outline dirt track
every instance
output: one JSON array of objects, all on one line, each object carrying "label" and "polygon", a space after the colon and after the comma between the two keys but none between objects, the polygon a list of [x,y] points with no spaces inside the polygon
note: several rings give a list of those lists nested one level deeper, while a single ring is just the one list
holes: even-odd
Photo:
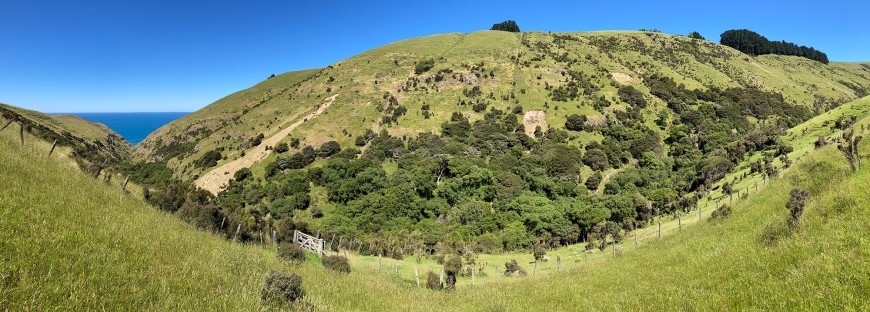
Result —
[{"label": "dirt track", "polygon": [[[196,180],[195,184],[199,187],[216,195],[222,189],[238,170],[251,167],[255,163],[267,157],[272,150],[266,150],[266,146],[275,146],[284,138],[288,136],[294,129],[305,122],[317,117],[334,102],[338,95],[336,94],[327,98],[318,106],[317,110],[297,120],[293,123],[271,136],[263,140],[261,144],[247,151],[243,157],[217,167]],[[285,124],[293,119],[285,121]]]}]

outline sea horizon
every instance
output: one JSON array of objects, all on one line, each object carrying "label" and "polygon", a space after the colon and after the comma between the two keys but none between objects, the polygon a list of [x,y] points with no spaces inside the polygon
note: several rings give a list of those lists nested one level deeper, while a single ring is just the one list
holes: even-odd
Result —
[{"label": "sea horizon", "polygon": [[142,141],[150,134],[159,128],[190,113],[191,112],[63,112],[61,113],[49,113],[52,115],[73,115],[94,122],[100,123],[108,127],[120,135],[132,145],[135,145]]}]

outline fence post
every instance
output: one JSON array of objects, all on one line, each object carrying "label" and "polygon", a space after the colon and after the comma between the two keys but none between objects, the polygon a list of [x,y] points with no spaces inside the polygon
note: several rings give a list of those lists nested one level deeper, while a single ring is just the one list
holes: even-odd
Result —
[{"label": "fence post", "polygon": [[475,279],[476,263],[474,263],[472,269],[472,276],[471,287],[474,287]]},{"label": "fence post", "polygon": [[122,186],[122,189],[125,190],[130,178],[130,176],[127,176],[125,179],[125,180]]},{"label": "fence post", "polygon": [[416,283],[418,288],[420,287],[420,281],[418,271],[418,267],[416,263],[415,262],[414,269]]},{"label": "fence post", "polygon": [[[698,214],[698,220],[700,223],[702,215],[702,211],[700,206],[697,207],[699,207],[698,211],[699,209]],[[705,206],[706,208],[706,203]]]},{"label": "fence post", "polygon": [[535,259],[533,272],[533,276],[537,275],[536,274],[537,267],[538,263],[538,261],[539,260]]},{"label": "fence post", "polygon": [[294,245],[298,243],[298,237],[299,231],[298,230],[294,230],[293,239],[292,245],[293,243]]},{"label": "fence post", "polygon": [[561,256],[559,255],[557,255],[557,269],[560,273],[561,271]]},{"label": "fence post", "polygon": [[757,181],[754,182],[755,186],[755,190],[757,191],[758,190]]},{"label": "fence post", "polygon": [[634,235],[634,238],[636,246],[638,245],[638,236],[636,232]]},{"label": "fence post", "polygon": [[660,241],[661,237],[661,223],[659,220],[658,225],[658,238]]},{"label": "fence post", "polygon": [[396,275],[398,275],[398,260],[396,259],[394,259],[394,267]]},{"label": "fence post", "polygon": [[682,228],[681,217],[681,215],[678,215],[678,222],[679,230],[681,233]]},{"label": "fence post", "polygon": [[344,256],[347,260],[348,258],[349,260],[348,253],[347,249],[342,250],[344,251]]},{"label": "fence post", "polygon": [[20,129],[20,141],[21,145],[24,145],[24,125],[23,123],[19,123]]},{"label": "fence post", "polygon": [[237,227],[237,229],[234,236],[234,241],[236,241],[238,237],[240,230],[241,225],[240,223]]},{"label": "fence post", "polygon": [[380,253],[378,256],[378,273],[382,272],[381,271],[381,264],[382,256]]},{"label": "fence post", "polygon": [[444,286],[444,271],[443,266],[440,270],[439,283],[443,289]]},{"label": "fence post", "polygon": [[58,139],[55,139],[52,145],[48,154],[48,156],[51,156],[53,152],[54,151],[58,141],[56,140]]},{"label": "fence post", "polygon": [[278,244],[277,239],[277,232],[276,230],[272,230],[272,241],[277,251]]}]

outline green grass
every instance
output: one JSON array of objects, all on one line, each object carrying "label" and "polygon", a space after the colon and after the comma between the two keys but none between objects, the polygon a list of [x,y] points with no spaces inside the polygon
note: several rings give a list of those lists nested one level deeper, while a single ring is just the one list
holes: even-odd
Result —
[{"label": "green grass", "polygon": [[[650,94],[638,71],[648,74],[659,72],[692,89],[710,87],[753,87],[782,94],[786,99],[799,105],[812,106],[818,95],[828,102],[854,100],[858,95],[846,85],[870,86],[869,69],[856,63],[833,63],[826,65],[800,58],[768,55],[753,58],[728,47],[683,37],[632,31],[562,33],[481,31],[473,33],[455,33],[435,35],[400,41],[370,50],[323,69],[287,73],[265,81],[249,89],[237,92],[157,131],[136,148],[142,157],[150,158],[161,145],[173,141],[197,141],[196,151],[168,163],[182,177],[189,178],[204,173],[202,169],[194,169],[191,163],[207,151],[222,147],[228,162],[245,150],[238,147],[245,140],[260,133],[269,136],[309,112],[326,97],[339,93],[337,100],[319,117],[298,127],[290,136],[302,140],[302,145],[318,146],[328,140],[336,140],[344,147],[353,146],[353,138],[370,129],[377,131],[384,127],[393,135],[415,135],[423,131],[440,132],[440,126],[455,110],[472,115],[472,121],[484,116],[473,112],[471,105],[459,106],[463,91],[476,84],[485,94],[477,100],[489,101],[490,107],[510,112],[515,103],[513,99],[502,100],[512,92],[525,111],[536,109],[545,111],[548,126],[562,128],[568,114],[583,114],[591,116],[610,115],[608,111],[622,105],[619,101],[603,112],[596,112],[591,105],[592,98],[616,99],[617,87],[611,73],[623,74],[633,78],[630,84],[643,92],[652,104],[645,110],[650,125],[666,104]],[[585,72],[600,89],[591,96],[568,102],[553,102],[545,85],[560,86],[566,82],[562,72],[569,69]],[[386,92],[394,95],[408,110],[396,126],[379,126]],[[419,83],[420,89],[398,90],[413,77],[422,81],[445,69],[453,70],[442,82],[431,84]],[[471,83],[453,79],[453,75],[469,77],[474,74],[468,67],[484,62],[486,76]],[[548,44],[554,56],[565,53],[575,61],[569,67],[537,48],[537,44]],[[436,60],[435,68],[420,75],[412,74],[416,63],[429,57]],[[602,138],[582,133],[573,133],[576,137],[570,142],[579,146]],[[579,40],[553,44],[556,34],[573,36]],[[606,51],[593,41],[614,41],[614,47]],[[273,160],[273,156],[253,166],[255,172],[261,172],[264,165]],[[432,116],[426,120],[421,113],[422,105],[429,105]],[[518,66],[510,57],[518,56],[530,66]],[[686,51],[699,50],[699,57]],[[491,91],[495,99],[485,99]],[[649,51],[640,51],[635,47],[643,47]],[[521,44],[524,39],[532,48]]]},{"label": "green grass", "polygon": [[[480,277],[479,284],[471,289],[469,277],[461,277],[457,291],[447,293],[415,288],[413,281],[413,259],[400,262],[400,277],[392,276],[392,260],[384,260],[382,273],[376,273],[376,258],[351,256],[354,272],[346,276],[324,270],[313,257],[296,268],[276,260],[271,248],[232,243],[209,233],[196,230],[171,215],[159,212],[135,198],[84,175],[54,158],[45,158],[46,142],[19,147],[15,132],[0,132],[0,176],[4,177],[0,191],[0,299],[0,310],[262,310],[258,292],[262,278],[269,270],[286,270],[301,273],[308,296],[292,309],[474,311],[551,309],[558,310],[724,310],[868,310],[870,293],[870,241],[866,237],[870,222],[870,188],[870,166],[852,174],[840,152],[832,145],[813,152],[745,200],[735,203],[732,217],[721,221],[708,221],[676,231],[660,240],[648,238],[636,248],[628,240],[619,256],[603,252],[591,254],[588,263],[578,257],[576,246],[548,253],[554,259],[539,266],[537,277]],[[813,196],[797,229],[786,227],[788,192],[795,187],[807,188]],[[497,264],[515,257],[531,273],[530,255],[481,256],[479,260]],[[563,272],[552,272],[556,254],[562,255]],[[421,263],[420,274],[438,267]],[[862,155],[867,158],[865,141]]]}]

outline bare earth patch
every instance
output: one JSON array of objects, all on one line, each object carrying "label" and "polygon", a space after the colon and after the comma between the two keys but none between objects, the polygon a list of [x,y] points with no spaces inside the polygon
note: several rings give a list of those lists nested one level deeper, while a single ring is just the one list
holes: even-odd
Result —
[{"label": "bare earth patch", "polygon": [[622,85],[626,85],[634,82],[635,80],[634,78],[629,75],[624,73],[612,72],[611,74],[612,78],[620,84]]},{"label": "bare earth patch", "polygon": [[534,137],[535,128],[540,126],[542,131],[547,131],[546,115],[544,111],[538,110],[531,110],[526,112],[524,116],[523,121],[525,132],[529,137]]},{"label": "bare earth patch", "polygon": [[[338,95],[337,94],[327,98],[318,107],[315,111],[297,120],[293,123],[271,136],[263,140],[261,144],[246,152],[245,156],[217,167],[195,181],[197,186],[214,194],[216,194],[222,189],[238,170],[251,167],[255,163],[267,157],[271,152],[271,150],[266,150],[266,146],[275,146],[284,138],[288,136],[294,129],[305,122],[317,117],[334,102]],[[285,124],[291,121],[287,120]]]}]

